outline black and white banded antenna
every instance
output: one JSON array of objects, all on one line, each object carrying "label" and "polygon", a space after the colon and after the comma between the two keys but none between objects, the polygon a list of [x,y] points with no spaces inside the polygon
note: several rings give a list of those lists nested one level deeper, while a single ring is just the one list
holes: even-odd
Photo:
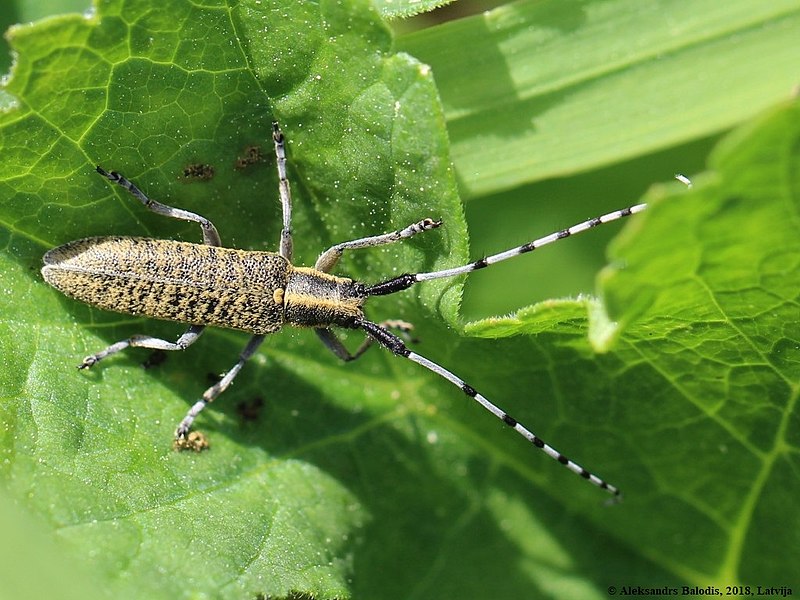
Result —
[{"label": "black and white banded antenna", "polygon": [[[440,365],[410,350],[399,337],[377,324],[362,319],[358,324],[371,338],[397,355],[404,357],[426,368],[451,383],[540,450],[578,475],[612,495],[614,501],[621,499],[620,489],[570,459],[550,445],[463,380]],[[461,266],[435,271],[401,275],[366,288],[367,296],[392,294],[406,289],[419,282],[467,274],[529,252],[604,224],[619,220],[643,211],[647,208],[647,203],[641,203],[591,219],[511,249],[485,257]],[[691,188],[691,179],[676,173],[675,178]]]}]

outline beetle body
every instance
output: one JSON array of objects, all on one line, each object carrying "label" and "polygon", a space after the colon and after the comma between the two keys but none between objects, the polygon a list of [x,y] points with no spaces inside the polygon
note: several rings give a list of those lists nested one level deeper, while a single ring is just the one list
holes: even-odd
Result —
[{"label": "beetle body", "polygon": [[277,332],[284,324],[315,327],[328,326],[353,327],[354,320],[364,315],[361,308],[365,300],[364,286],[346,278],[338,277],[309,268],[295,268],[278,253],[240,250],[195,243],[136,237],[93,237],[71,242],[49,251],[44,257],[43,278],[51,285],[66,295],[103,309],[196,325],[207,325],[242,330],[261,335]]},{"label": "beetle body", "polygon": [[[175,448],[200,450],[209,447],[204,436],[190,429],[200,412],[230,385],[248,359],[258,350],[266,335],[277,332],[285,324],[312,328],[325,346],[344,362],[357,359],[374,342],[401,357],[420,365],[457,388],[537,448],[578,475],[618,498],[620,490],[560,453],[454,373],[410,349],[390,328],[407,332],[411,326],[402,321],[370,322],[362,312],[366,298],[402,292],[418,282],[464,275],[598,226],[643,211],[647,205],[641,204],[603,215],[522,245],[455,268],[420,273],[407,273],[370,285],[330,274],[344,252],[391,244],[439,227],[441,222],[428,217],[396,231],[341,242],[323,251],[312,268],[292,266],[292,208],[283,135],[275,122],[273,129],[283,220],[278,253],[223,248],[216,226],[202,215],[154,201],[121,174],[96,167],[99,174],[124,188],[150,211],[171,218],[197,223],[202,230],[203,244],[138,237],[88,237],[56,247],[45,254],[42,274],[45,281],[66,295],[99,308],[189,324],[189,328],[174,342],[146,335],[133,335],[84,358],[78,369],[89,368],[106,358],[132,346],[164,351],[183,351],[197,340],[207,325],[247,331],[253,334],[234,365],[193,404],[175,430]],[[348,350],[334,332],[337,327],[362,330],[368,337],[354,353]]]}]

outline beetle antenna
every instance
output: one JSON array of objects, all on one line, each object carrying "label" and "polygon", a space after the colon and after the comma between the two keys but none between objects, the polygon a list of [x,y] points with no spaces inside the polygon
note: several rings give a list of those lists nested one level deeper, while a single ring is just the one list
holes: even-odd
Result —
[{"label": "beetle antenna", "polygon": [[599,225],[609,223],[640,212],[646,209],[647,205],[642,203],[588,220],[514,248],[483,258],[462,266],[431,272],[411,274],[405,274],[368,287],[366,291],[367,296],[392,294],[408,288],[418,282],[442,278],[447,278],[469,273],[503,261],[535,250],[541,247],[566,238],[593,228]]},{"label": "beetle antenna", "polygon": [[364,330],[368,336],[395,354],[408,359],[426,368],[451,383],[504,423],[546,454],[572,471],[613,496],[612,501],[617,501],[621,500],[620,490],[566,457],[481,394],[474,388],[448,370],[436,363],[410,350],[400,338],[385,328],[375,323],[363,319],[358,322],[358,326]]}]

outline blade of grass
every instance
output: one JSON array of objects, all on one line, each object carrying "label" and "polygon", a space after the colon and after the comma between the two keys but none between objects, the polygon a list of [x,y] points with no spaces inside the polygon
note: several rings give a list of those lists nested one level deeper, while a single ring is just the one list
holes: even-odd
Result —
[{"label": "blade of grass", "polygon": [[472,198],[538,180],[598,167],[725,130],[790,94],[797,81],[796,65],[800,62],[800,7],[796,1],[712,0],[620,0],[579,3],[524,0],[482,14],[400,37],[397,46],[432,66],[445,107],[454,160],[464,196]]}]

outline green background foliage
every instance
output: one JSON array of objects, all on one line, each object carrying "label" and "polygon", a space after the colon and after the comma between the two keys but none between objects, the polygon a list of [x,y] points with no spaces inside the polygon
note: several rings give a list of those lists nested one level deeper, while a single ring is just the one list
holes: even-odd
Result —
[{"label": "green background foliage", "polygon": [[[653,2],[521,2],[397,38],[367,2],[207,2],[114,0],[87,16],[61,16],[11,31],[15,68],[0,95],[0,362],[0,522],[7,539],[0,565],[5,590],[52,590],[64,597],[303,597],[416,598],[607,597],[608,586],[800,585],[792,558],[800,555],[798,382],[800,373],[798,310],[800,111],[791,96],[799,50],[793,41],[800,15],[794,3],[731,2],[719,13],[715,3]],[[420,352],[452,369],[555,446],[624,489],[624,503],[604,507],[602,493],[530,448],[454,388],[377,348],[353,364],[341,365],[307,332],[290,330],[270,338],[229,391],[197,421],[213,447],[199,456],[170,450],[174,424],[215,375],[228,368],[247,339],[239,333],[211,330],[190,350],[146,371],[140,367],[148,352],[129,351],[84,374],[73,368],[83,356],[136,332],[173,338],[180,327],[90,309],[60,296],[39,279],[41,256],[48,248],[75,238],[112,233],[199,240],[197,227],[154,216],[92,172],[95,164],[122,171],[156,199],[201,213],[215,221],[227,246],[275,250],[280,227],[276,175],[268,137],[272,119],[280,120],[289,140],[298,264],[309,264],[329,243],[394,229],[427,216],[444,218],[445,226],[400,245],[350,254],[339,271],[371,282],[405,271],[452,266],[636,201],[645,188],[651,208],[626,223],[594,288],[612,226],[472,276],[460,310],[461,282],[434,282],[369,304],[369,317],[414,321]],[[182,170],[195,162],[214,166],[214,178],[188,181]],[[252,145],[262,145],[264,161],[238,170],[235,161]],[[676,170],[695,175],[692,191],[669,179]],[[253,421],[245,408],[260,398],[264,405]]]}]

